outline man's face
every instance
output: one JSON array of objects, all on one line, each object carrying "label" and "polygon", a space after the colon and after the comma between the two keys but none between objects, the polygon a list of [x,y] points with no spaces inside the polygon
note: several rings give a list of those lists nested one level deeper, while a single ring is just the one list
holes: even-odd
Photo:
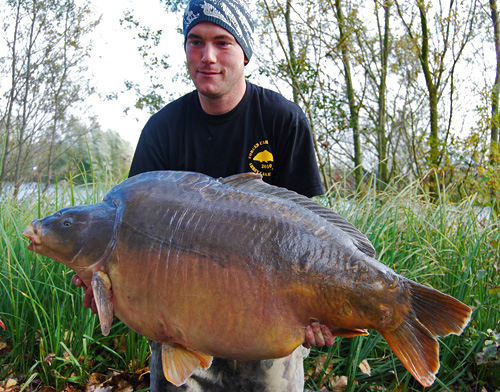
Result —
[{"label": "man's face", "polygon": [[208,98],[220,98],[231,94],[244,78],[245,55],[241,47],[237,42],[233,35],[223,28],[215,24],[208,22],[202,22],[197,24],[189,31],[186,41],[186,51],[188,70],[193,81],[199,93]]}]

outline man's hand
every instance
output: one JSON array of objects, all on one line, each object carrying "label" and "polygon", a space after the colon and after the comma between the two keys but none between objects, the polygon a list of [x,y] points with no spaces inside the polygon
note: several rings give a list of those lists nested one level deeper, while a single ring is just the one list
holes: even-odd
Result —
[{"label": "man's hand", "polygon": [[331,346],[334,342],[335,338],[328,327],[317,322],[313,322],[305,328],[305,341],[302,345],[306,348],[309,348],[317,346]]},{"label": "man's hand", "polygon": [[95,301],[92,287],[87,287],[80,277],[78,275],[74,275],[72,278],[72,282],[78,287],[82,287],[84,289],[83,306],[87,308],[90,308],[91,310],[94,314],[98,314],[96,302]]}]

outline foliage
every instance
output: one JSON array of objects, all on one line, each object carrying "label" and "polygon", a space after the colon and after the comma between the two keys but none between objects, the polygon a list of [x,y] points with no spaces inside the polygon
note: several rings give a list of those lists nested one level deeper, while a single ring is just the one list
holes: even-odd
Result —
[{"label": "foliage", "polygon": [[79,76],[85,69],[84,60],[89,54],[90,46],[84,37],[97,25],[98,20],[91,20],[90,10],[85,0],[81,6],[74,0],[66,1],[10,0],[0,10],[5,21],[2,32],[8,47],[6,55],[2,58],[1,77],[3,81],[1,94],[3,99],[0,111],[0,188],[5,180],[13,181],[17,192],[25,174],[31,170],[27,166],[29,159],[33,160],[36,153],[31,147],[43,140],[48,150],[43,165],[49,183],[53,177],[53,161],[57,153],[57,143],[66,136],[63,131],[71,118],[71,110],[92,92],[87,82]]},{"label": "foliage", "polygon": [[[139,43],[136,50],[143,61],[144,69],[144,74],[148,76],[149,80],[147,85],[129,80],[125,80],[125,87],[126,91],[134,91],[136,98],[134,108],[142,110],[146,110],[151,114],[156,113],[170,101],[179,97],[183,91],[187,91],[185,87],[190,83],[187,70],[174,70],[175,74],[173,78],[165,78],[166,71],[172,69],[171,61],[164,51],[164,46],[172,44],[172,37],[166,35],[163,29],[154,30],[130,12],[126,12],[125,16],[120,20],[120,24],[125,28],[130,30],[136,32],[136,39]],[[164,2],[165,6],[170,12],[180,16],[181,7],[188,3],[183,0],[168,0]],[[176,87],[173,82],[180,81],[179,87]],[[175,32],[181,35],[181,26]],[[129,111],[131,107],[126,107],[125,114]]]},{"label": "foliage", "polygon": [[[62,129],[62,133],[57,139],[56,147],[52,152],[52,172],[55,179],[71,178],[74,183],[81,184],[88,182],[90,177],[102,178],[108,176],[119,178],[125,175],[129,169],[132,152],[130,144],[122,139],[118,133],[111,131],[104,132],[94,120],[88,125],[83,124],[75,118],[71,117]],[[33,142],[31,146],[32,153],[26,159],[25,171],[20,172],[27,183],[23,186],[27,186],[33,182],[40,182],[43,191],[54,185],[49,182],[46,172],[47,157],[50,152],[50,145],[45,136]],[[3,192],[8,192],[10,188],[5,186]],[[14,180],[7,176],[6,180]]]},{"label": "foliage", "polygon": [[[456,297],[474,308],[473,319],[462,336],[449,336],[441,340],[441,368],[436,382],[430,390],[454,389],[469,390],[493,387],[499,359],[492,354],[492,347],[498,343],[500,312],[498,301],[500,282],[500,234],[495,215],[478,215],[474,197],[465,198],[458,203],[451,203],[447,188],[440,189],[438,203],[434,204],[426,197],[418,183],[401,184],[402,192],[391,186],[383,193],[377,192],[375,180],[367,185],[368,190],[350,196],[348,176],[344,176],[322,201],[347,218],[368,235],[377,250],[381,261],[406,277],[436,288]],[[64,206],[98,202],[107,190],[120,179],[112,176],[95,177],[82,175],[88,182],[75,187],[75,178],[69,178],[50,194],[40,192],[38,196],[18,204],[9,199],[0,200],[0,256],[4,261],[0,266],[0,318],[5,324],[6,330],[0,329],[0,380],[13,376],[21,377],[24,383],[34,380],[61,390],[67,383],[85,384],[92,373],[106,373],[108,368],[133,371],[147,365],[149,358],[148,342],[115,320],[109,337],[103,337],[95,315],[82,307],[82,291],[71,284],[71,271],[63,265],[26,250],[26,241],[21,238],[22,230],[31,219],[49,214]],[[329,349],[313,349],[306,363],[307,387],[315,390],[344,383],[344,389],[353,390],[376,388],[421,390],[378,334],[373,331],[368,337],[338,338],[336,344]]]},{"label": "foliage", "polygon": [[[500,385],[495,373],[498,369],[497,358],[488,354],[497,343],[496,337],[500,329],[500,310],[498,306],[498,296],[500,284],[499,243],[500,235],[497,218],[491,212],[487,214],[475,205],[475,198],[465,198],[458,204],[450,203],[448,189],[440,189],[437,205],[431,201],[417,184],[411,183],[400,192],[392,188],[381,194],[376,192],[376,185],[374,180],[370,185],[370,191],[345,200],[345,183],[339,183],[325,201],[367,234],[377,250],[379,260],[405,276],[420,283],[434,287],[461,300],[474,309],[472,320],[465,332],[460,337],[452,336],[440,339],[441,367],[434,385],[428,390],[479,390],[483,387],[497,389]],[[386,342],[376,332],[369,335],[350,339],[337,337],[337,343],[329,349],[313,350],[307,370],[310,377],[307,383],[313,389],[325,386],[332,388],[342,383],[341,376],[347,377],[346,390],[360,390],[383,386],[389,390],[422,390],[421,386],[405,371],[400,362],[391,352]]]},{"label": "foliage", "polygon": [[[481,120],[473,110],[484,99],[479,87],[483,84],[491,85],[489,80],[494,76],[494,65],[490,60],[492,50],[476,51],[491,34],[491,23],[476,1],[441,3],[415,0],[410,2],[378,1],[360,3],[347,0],[287,0],[264,0],[259,2],[259,15],[257,33],[260,38],[258,56],[260,72],[272,84],[302,106],[308,115],[314,134],[325,185],[330,186],[337,171],[353,170],[360,186],[359,166],[367,173],[373,173],[386,184],[401,176],[421,178],[430,170],[447,171],[455,153],[466,155],[459,141],[468,135]],[[429,189],[435,189],[434,176],[429,176]]]},{"label": "foliage", "polygon": [[166,9],[167,9],[173,12],[177,12],[181,10],[186,6],[187,6],[188,1],[186,0],[159,0],[165,5]]},{"label": "foliage", "polygon": [[141,43],[137,49],[144,62],[145,71],[148,75],[150,80],[150,85],[145,88],[149,91],[144,92],[144,86],[129,80],[125,81],[126,90],[135,92],[137,99],[135,107],[139,109],[148,109],[151,115],[160,110],[166,103],[163,96],[165,88],[162,82],[162,78],[158,76],[160,72],[169,69],[168,56],[156,52],[163,36],[163,30],[152,31],[148,26],[144,26],[128,11],[124,18],[120,20],[120,24],[129,29],[140,29],[137,36]]}]

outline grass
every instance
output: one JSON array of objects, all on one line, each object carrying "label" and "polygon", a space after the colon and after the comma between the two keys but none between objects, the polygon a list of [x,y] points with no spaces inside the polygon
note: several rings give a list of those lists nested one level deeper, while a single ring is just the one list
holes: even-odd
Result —
[{"label": "grass", "polygon": [[[357,226],[363,232],[367,234],[377,250],[379,260],[406,277],[444,292],[466,303],[474,309],[471,324],[461,336],[452,335],[440,340],[440,355],[441,367],[434,385],[426,390],[480,390],[484,386],[493,390],[499,389],[500,358],[492,354],[488,363],[478,365],[476,356],[484,352],[487,342],[493,331],[500,331],[500,280],[499,273],[500,255],[498,245],[500,237],[498,222],[494,217],[485,221],[479,221],[473,197],[463,200],[459,205],[448,203],[446,191],[443,190],[437,203],[431,203],[416,183],[401,189],[390,189],[383,193],[375,192],[373,185],[368,192],[356,195],[352,202],[346,202],[340,187],[332,190],[324,203],[331,206]],[[388,390],[421,390],[422,388],[405,370],[378,333],[374,332],[368,336],[346,339],[339,338],[334,346],[329,349],[314,350],[311,355],[315,359],[326,355],[335,366],[323,366],[330,372],[318,372],[313,361],[309,361],[309,373],[315,374],[306,383],[312,389],[324,386],[332,388],[335,381],[334,374],[348,377],[347,390],[379,389]],[[365,374],[358,365],[365,358],[371,366],[371,375]]]},{"label": "grass", "polygon": [[[437,203],[431,203],[416,184],[379,193],[371,186],[349,199],[344,198],[340,184],[323,201],[351,221],[370,238],[378,252],[380,261],[417,282],[434,287],[461,300],[474,308],[473,319],[461,337],[451,336],[441,339],[441,368],[435,383],[429,390],[480,390],[483,386],[492,391],[499,387],[500,359],[496,353],[500,328],[499,230],[495,219],[480,221],[477,216],[474,197],[463,200],[459,205],[449,203],[444,189]],[[84,187],[74,187],[71,180],[55,189],[51,196],[41,194],[19,203],[3,199],[0,203],[0,318],[6,325],[5,331],[0,328],[0,381],[13,376],[20,378],[26,386],[32,381],[42,385],[50,385],[60,391],[68,382],[85,385],[91,373],[106,373],[109,368],[132,372],[148,365],[149,353],[147,341],[118,322],[114,323],[109,336],[102,337],[96,316],[82,306],[82,291],[71,283],[72,272],[66,267],[27,250],[21,233],[31,219],[47,215],[64,206],[98,202],[117,180],[106,178],[87,178]],[[422,390],[401,364],[378,333],[373,331],[370,335],[354,338],[339,338],[331,348],[313,349],[305,364],[307,376],[306,387],[315,390],[343,385],[345,390]]]}]

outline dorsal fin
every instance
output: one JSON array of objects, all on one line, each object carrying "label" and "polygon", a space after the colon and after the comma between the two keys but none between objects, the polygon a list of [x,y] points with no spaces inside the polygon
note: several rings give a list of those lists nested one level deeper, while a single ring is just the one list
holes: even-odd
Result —
[{"label": "dorsal fin", "polygon": [[362,233],[351,223],[341,216],[330,209],[317,203],[310,199],[293,191],[265,183],[262,179],[262,175],[251,173],[243,173],[219,179],[222,184],[246,190],[260,192],[284,199],[295,203],[300,206],[313,212],[337,227],[350,236],[359,250],[371,257],[376,257],[376,252],[373,246],[367,237]]}]

